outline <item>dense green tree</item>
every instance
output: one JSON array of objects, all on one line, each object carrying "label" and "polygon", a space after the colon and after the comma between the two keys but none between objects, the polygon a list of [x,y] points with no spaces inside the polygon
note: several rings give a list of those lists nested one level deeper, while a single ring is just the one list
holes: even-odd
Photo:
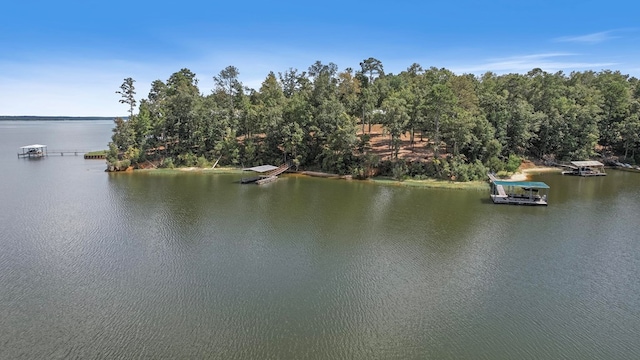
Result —
[{"label": "dense green tree", "polygon": [[[133,80],[127,77],[117,93],[122,95],[120,102],[129,104],[129,120],[116,119],[108,159],[118,169],[126,168],[129,162],[155,161],[165,166],[220,163],[227,164],[260,164],[292,160],[297,166],[319,168],[329,171],[365,176],[380,162],[370,153],[371,125],[380,122],[389,138],[392,157],[388,173],[398,177],[426,174],[461,180],[477,178],[487,168],[496,171],[517,167],[522,157],[553,158],[562,160],[585,159],[600,153],[606,155],[617,154],[631,161],[639,155],[640,137],[640,86],[638,80],[614,71],[593,72],[551,73],[536,68],[525,74],[457,75],[446,69],[430,68],[426,70],[416,63],[397,75],[384,73],[382,63],[370,57],[362,62],[358,71],[348,68],[340,73],[336,64],[317,61],[304,72],[291,69],[277,76],[271,71],[258,90],[244,88],[238,77],[238,69],[230,65],[214,77],[214,92],[205,96],[200,93],[195,74],[186,68],[172,74],[167,81],[154,80],[147,98],[141,100],[136,115]],[[413,147],[417,131],[433,146],[434,158],[427,164],[407,164],[399,155],[401,137],[408,132]],[[362,127],[361,137],[356,136],[358,119]],[[365,124],[369,124],[369,135],[365,131]]]},{"label": "dense green tree", "polygon": [[441,146],[442,136],[442,124],[450,123],[449,121],[454,115],[456,103],[455,95],[450,87],[446,84],[436,83],[431,86],[428,90],[427,97],[426,113],[427,115],[426,130],[431,136],[434,149],[434,158],[438,159]]},{"label": "dense green tree", "polygon": [[597,76],[596,86],[600,91],[603,97],[603,115],[598,125],[600,132],[600,144],[606,146],[614,146],[621,141],[620,129],[620,125],[629,114],[630,101],[631,97],[629,82],[627,82],[628,76],[622,74],[618,71],[614,72],[610,71],[605,71]]},{"label": "dense green tree", "polygon": [[383,65],[381,61],[372,57],[367,59],[360,62],[361,69],[363,74],[367,75],[367,78],[369,81],[367,85],[371,85],[376,77],[384,75]]},{"label": "dense green tree", "polygon": [[345,71],[338,73],[338,95],[339,99],[346,109],[349,115],[355,117],[359,116],[359,107],[358,100],[362,91],[361,82],[354,74],[352,68],[347,68]]},{"label": "dense green tree", "polygon": [[197,145],[192,136],[199,126],[200,119],[197,115],[195,110],[202,98],[197,85],[198,81],[195,74],[187,69],[181,69],[180,71],[172,74],[167,81],[166,98],[163,105],[165,118],[164,137],[167,150],[171,150],[170,154],[175,157],[182,153],[190,153],[194,150],[192,146]]},{"label": "dense green tree", "polygon": [[112,141],[116,147],[119,152],[125,152],[136,145],[136,136],[135,131],[131,123],[125,120],[120,117],[114,119],[115,126],[113,130]]}]

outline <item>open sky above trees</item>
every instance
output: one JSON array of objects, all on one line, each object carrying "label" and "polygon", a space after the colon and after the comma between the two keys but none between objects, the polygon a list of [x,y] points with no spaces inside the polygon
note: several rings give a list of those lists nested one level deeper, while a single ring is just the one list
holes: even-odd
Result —
[{"label": "open sky above trees", "polygon": [[392,2],[332,1],[316,2],[278,1],[212,2],[185,0],[180,2],[136,1],[83,2],[62,0],[55,2],[46,1],[10,2],[3,4],[0,43],[0,115],[126,116],[128,107],[118,102],[119,95],[115,93],[124,78],[135,78],[139,98],[147,95],[151,83],[183,68],[189,68],[197,75],[200,90],[207,95],[214,86],[213,77],[230,64],[237,67],[243,85],[257,89],[270,71],[283,72],[290,68],[305,70],[317,60],[338,64],[339,69],[356,68],[363,59],[374,57],[383,62],[386,73],[399,73],[414,63],[427,67],[447,68],[457,74],[470,73],[479,75],[489,71],[499,74],[526,73],[536,67],[548,72],[612,69],[640,78],[640,29],[637,16],[640,4],[630,1],[468,1],[420,2],[399,0]]}]

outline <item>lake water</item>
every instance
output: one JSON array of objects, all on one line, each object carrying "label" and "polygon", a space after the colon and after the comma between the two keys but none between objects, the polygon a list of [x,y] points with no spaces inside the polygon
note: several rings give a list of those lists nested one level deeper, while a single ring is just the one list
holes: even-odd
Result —
[{"label": "lake water", "polygon": [[237,184],[241,176],[194,172],[151,172],[108,174],[103,161],[85,160],[80,156],[52,156],[42,159],[18,159],[18,146],[41,142],[51,149],[105,149],[113,123],[96,121],[37,122],[0,122],[0,325],[0,359],[112,358],[169,359],[206,358],[237,359],[640,359],[640,174],[610,170],[607,177],[581,178],[551,174],[535,177],[550,184],[549,207],[522,207],[491,204],[487,191],[422,189],[377,185],[365,182],[287,176],[263,186]]}]

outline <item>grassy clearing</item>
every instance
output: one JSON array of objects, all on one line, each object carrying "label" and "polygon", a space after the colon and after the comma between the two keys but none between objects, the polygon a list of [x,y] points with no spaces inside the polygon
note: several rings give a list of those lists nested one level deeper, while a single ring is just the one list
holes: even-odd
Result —
[{"label": "grassy clearing", "polygon": [[99,151],[94,151],[86,153],[85,155],[92,156],[102,155],[106,155],[108,151],[109,150],[97,150]]}]

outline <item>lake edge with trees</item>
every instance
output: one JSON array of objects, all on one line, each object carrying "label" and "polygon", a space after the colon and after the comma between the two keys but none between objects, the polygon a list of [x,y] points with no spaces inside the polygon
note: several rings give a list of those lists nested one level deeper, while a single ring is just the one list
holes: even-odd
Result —
[{"label": "lake edge with trees", "polygon": [[[460,182],[484,179],[487,172],[514,172],[525,159],[541,162],[614,157],[635,165],[640,143],[640,89],[637,79],[616,71],[555,73],[534,69],[526,74],[497,75],[489,72],[479,76],[469,74],[457,75],[446,69],[428,68],[414,64],[398,75],[385,74],[381,61],[370,57],[362,62],[356,72],[351,67],[339,72],[336,64],[316,62],[306,71],[291,69],[283,73],[270,72],[258,90],[247,88],[238,80],[239,70],[231,65],[213,77],[215,87],[211,94],[200,94],[197,76],[186,68],[176,72],[166,82],[154,80],[147,98],[137,101],[133,78],[126,78],[118,92],[122,97],[120,102],[129,106],[129,120],[116,119],[108,160],[110,170],[120,170],[148,163],[164,168],[220,165],[242,167],[291,161],[297,169],[320,171],[362,178],[380,175],[398,179],[439,179]],[[419,157],[407,155],[419,152]]]}]

